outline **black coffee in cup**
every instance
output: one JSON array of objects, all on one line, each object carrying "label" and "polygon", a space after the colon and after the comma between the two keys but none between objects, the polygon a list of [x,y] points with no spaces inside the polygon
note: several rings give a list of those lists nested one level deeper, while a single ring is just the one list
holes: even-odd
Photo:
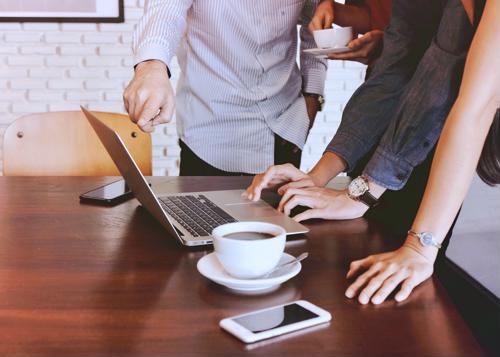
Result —
[{"label": "black coffee in cup", "polygon": [[263,232],[254,232],[248,231],[244,232],[239,232],[229,233],[221,237],[226,238],[238,240],[259,240],[264,239],[273,238],[276,236],[274,235],[269,233]]}]

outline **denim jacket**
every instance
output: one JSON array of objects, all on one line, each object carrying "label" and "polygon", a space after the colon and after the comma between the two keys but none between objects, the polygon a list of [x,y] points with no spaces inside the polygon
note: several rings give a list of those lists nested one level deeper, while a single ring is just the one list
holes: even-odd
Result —
[{"label": "denim jacket", "polygon": [[326,150],[337,154],[346,161],[349,173],[363,156],[374,151],[363,171],[371,180],[388,189],[398,190],[404,187],[414,167],[424,161],[437,142],[446,118],[458,94],[467,53],[474,31],[460,0],[395,0],[393,5],[391,22],[385,31],[383,50],[368,80],[357,89],[346,106],[339,129]]}]

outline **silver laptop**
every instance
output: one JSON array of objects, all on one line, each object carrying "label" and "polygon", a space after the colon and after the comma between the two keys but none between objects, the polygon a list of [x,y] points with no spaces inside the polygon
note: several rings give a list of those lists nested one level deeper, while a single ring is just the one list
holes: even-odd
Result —
[{"label": "silver laptop", "polygon": [[182,244],[189,246],[212,244],[211,232],[213,228],[225,223],[239,221],[262,221],[277,224],[285,228],[289,235],[309,232],[307,228],[281,213],[263,201],[253,202],[242,197],[243,190],[233,190],[164,194],[154,194],[117,132],[110,128],[82,106],[82,110],[102,143],[118,168],[128,186],[142,205],[161,223],[172,236],[177,238]]}]

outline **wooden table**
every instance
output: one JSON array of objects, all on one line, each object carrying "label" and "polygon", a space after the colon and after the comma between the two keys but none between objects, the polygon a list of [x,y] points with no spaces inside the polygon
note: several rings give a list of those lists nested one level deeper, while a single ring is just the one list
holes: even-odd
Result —
[{"label": "wooden table", "polygon": [[[0,177],[0,355],[309,355],[480,355],[484,353],[461,318],[441,284],[435,277],[416,289],[406,302],[396,304],[393,300],[378,306],[363,306],[344,297],[346,286],[345,275],[349,261],[399,246],[400,238],[389,235],[374,224],[363,219],[340,222],[310,222],[311,231],[306,237],[289,243],[286,250],[294,255],[304,251],[311,252],[300,274],[276,291],[262,296],[236,295],[202,277],[196,270],[197,259],[210,252],[211,248],[192,250],[179,246],[145,210],[132,200],[112,208],[79,204],[78,194],[117,178],[44,178]],[[306,299],[331,312],[334,318],[328,326],[247,346],[218,328],[218,320],[236,314],[295,300]],[[182,190],[202,190],[242,188],[249,182],[248,178],[193,178],[154,178],[154,189]]]}]

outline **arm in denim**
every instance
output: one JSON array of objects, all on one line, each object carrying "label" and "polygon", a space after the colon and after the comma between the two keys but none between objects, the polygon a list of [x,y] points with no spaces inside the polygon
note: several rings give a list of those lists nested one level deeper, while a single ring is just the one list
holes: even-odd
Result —
[{"label": "arm in denim", "polygon": [[458,94],[466,56],[473,34],[473,29],[461,2],[448,2],[435,37],[420,62],[414,75],[402,94],[391,122],[383,136],[376,150],[364,170],[365,174],[374,182],[388,189],[399,190],[405,185],[414,168],[426,159],[429,153],[434,147],[440,135],[446,118]]},{"label": "arm in denim", "polygon": [[303,50],[317,47],[311,32],[309,31],[308,26],[318,2],[318,0],[308,0],[304,6],[299,23],[301,25],[300,32],[300,68],[303,82],[302,87],[303,92],[323,95],[327,69],[328,67],[326,59],[321,59],[303,52]]},{"label": "arm in denim", "polygon": [[186,27],[187,10],[192,6],[193,0],[151,0],[146,2],[144,13],[139,22],[133,34],[134,65],[147,60],[157,59],[168,65],[177,50],[182,36]]},{"label": "arm in denim", "polygon": [[384,46],[381,56],[377,62],[369,79],[357,89],[347,104],[343,114],[341,124],[336,134],[326,149],[327,152],[334,152],[345,160],[348,171],[352,170],[358,161],[362,157],[378,144],[393,117],[403,91],[415,72],[416,68],[435,32],[439,19],[437,15],[440,11],[438,2],[430,0],[422,1],[408,1],[396,0],[393,4],[391,21],[384,34]]}]

